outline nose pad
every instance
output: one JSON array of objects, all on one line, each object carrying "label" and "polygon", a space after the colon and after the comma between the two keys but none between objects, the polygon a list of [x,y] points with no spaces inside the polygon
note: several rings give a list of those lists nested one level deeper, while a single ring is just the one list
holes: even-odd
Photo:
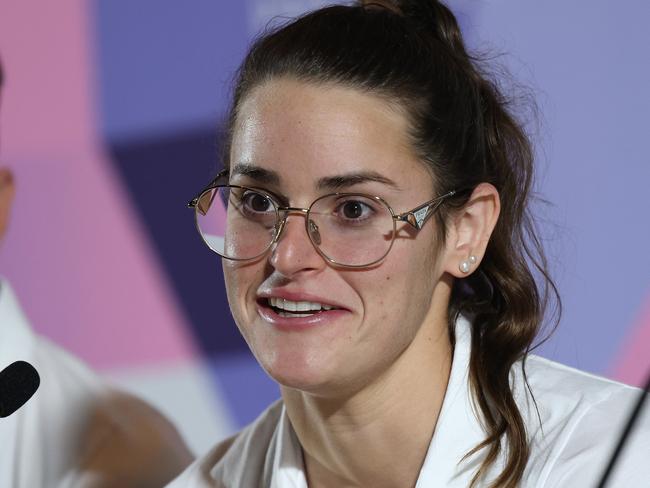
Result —
[{"label": "nose pad", "polygon": [[308,229],[309,235],[312,240],[315,244],[320,246],[321,242],[321,238],[318,226],[313,220],[309,219],[308,225]]}]

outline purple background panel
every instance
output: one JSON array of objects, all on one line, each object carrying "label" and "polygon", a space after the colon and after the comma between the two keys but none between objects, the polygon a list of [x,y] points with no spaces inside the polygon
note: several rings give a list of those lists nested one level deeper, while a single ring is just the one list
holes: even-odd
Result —
[{"label": "purple background panel", "polygon": [[267,375],[249,352],[235,355],[224,355],[210,359],[210,369],[214,376],[217,387],[228,399],[228,407],[231,416],[237,425],[243,426],[254,420],[259,414],[261,410],[280,397],[278,385]]},{"label": "purple background panel", "polygon": [[188,325],[200,350],[207,356],[247,350],[246,346],[231,318],[220,265],[220,258],[206,247],[196,229],[192,210],[187,208],[187,202],[214,177],[216,162],[215,132],[210,130],[181,133],[111,146],[113,162],[130,194],[133,207],[144,224],[152,247],[189,320]]},{"label": "purple background panel", "polygon": [[[602,374],[614,374],[620,351],[650,295],[650,254],[645,251],[650,240],[646,183],[650,180],[650,161],[646,145],[648,129],[647,115],[650,111],[650,64],[646,62],[650,35],[647,24],[650,13],[650,3],[637,1],[618,4],[602,1],[585,3],[553,1],[547,2],[491,2],[483,8],[473,37],[483,49],[488,43],[497,51],[505,51],[507,61],[517,80],[532,87],[541,109],[541,130],[537,141],[540,193],[554,204],[542,213],[551,221],[543,230],[565,307],[562,323],[553,337],[541,350],[543,354],[570,365]],[[645,343],[645,366],[647,370],[650,345]]]},{"label": "purple background panel", "polygon": [[112,0],[93,2],[100,78],[101,125],[106,140],[120,142],[159,133],[167,134],[190,127],[216,126],[217,119],[226,108],[230,82],[248,43],[244,2],[226,2],[210,0],[188,0],[181,2],[174,0]]}]

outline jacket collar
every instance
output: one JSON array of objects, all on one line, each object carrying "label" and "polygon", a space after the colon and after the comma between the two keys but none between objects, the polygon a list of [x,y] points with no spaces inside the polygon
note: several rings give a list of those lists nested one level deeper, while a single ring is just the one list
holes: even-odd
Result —
[{"label": "jacket collar", "polygon": [[482,462],[485,456],[483,450],[463,462],[463,457],[473,448],[485,439],[486,435],[473,404],[469,379],[469,367],[471,352],[471,324],[467,318],[460,316],[456,323],[455,330],[456,340],[451,372],[444,400],[434,433],[415,488],[420,488],[432,486],[461,487],[465,488],[469,485],[475,471]]}]

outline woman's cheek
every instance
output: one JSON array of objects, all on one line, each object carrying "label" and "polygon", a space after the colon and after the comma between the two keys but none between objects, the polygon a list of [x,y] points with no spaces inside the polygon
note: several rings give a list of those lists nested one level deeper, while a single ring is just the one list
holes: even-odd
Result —
[{"label": "woman's cheek", "polygon": [[223,268],[226,291],[228,301],[232,313],[235,320],[239,326],[241,320],[245,320],[245,313],[242,317],[242,315],[248,303],[247,296],[246,284],[251,285],[250,278],[245,277],[248,271],[235,263],[224,263]]}]

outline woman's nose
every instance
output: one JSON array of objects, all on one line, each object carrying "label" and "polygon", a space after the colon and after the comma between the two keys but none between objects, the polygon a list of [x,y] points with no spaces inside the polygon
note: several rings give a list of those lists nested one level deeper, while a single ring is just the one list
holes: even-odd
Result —
[{"label": "woman's nose", "polygon": [[[270,264],[279,272],[286,276],[291,276],[297,273],[321,268],[326,264],[322,256],[318,253],[307,234],[305,226],[305,215],[289,214],[287,218],[276,243],[272,246],[270,257]],[[312,234],[317,236],[317,230],[312,230]]]}]

